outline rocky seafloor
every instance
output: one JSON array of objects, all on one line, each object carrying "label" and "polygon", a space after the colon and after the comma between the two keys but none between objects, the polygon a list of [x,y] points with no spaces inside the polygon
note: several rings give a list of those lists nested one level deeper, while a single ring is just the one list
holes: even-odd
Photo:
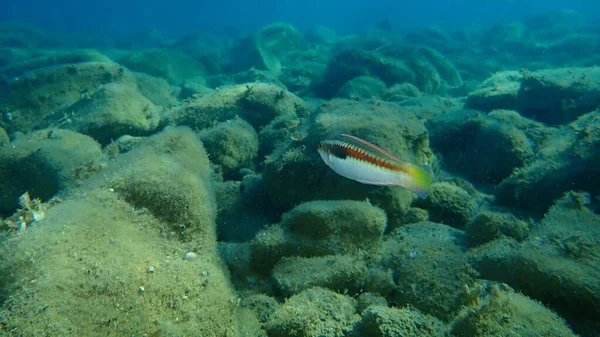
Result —
[{"label": "rocky seafloor", "polygon": [[[457,336],[599,336],[600,332],[600,72],[600,27],[585,23],[575,12],[557,11],[483,28],[448,31],[433,27],[398,33],[376,27],[360,34],[341,36],[321,26],[302,33],[286,23],[274,23],[240,39],[220,39],[200,34],[173,39],[147,31],[124,40],[66,37],[15,24],[0,24],[0,336]],[[316,144],[335,133],[347,133],[368,140],[411,162],[433,166],[435,179],[430,196],[423,201],[403,188],[362,185],[337,175],[320,160]]]}]

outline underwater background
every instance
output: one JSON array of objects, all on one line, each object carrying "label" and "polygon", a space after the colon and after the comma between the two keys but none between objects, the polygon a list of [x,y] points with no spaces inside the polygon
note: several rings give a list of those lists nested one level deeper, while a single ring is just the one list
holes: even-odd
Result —
[{"label": "underwater background", "polygon": [[[241,2],[141,1],[61,2],[41,0],[0,2],[0,336],[267,336],[271,337],[472,336],[600,336],[600,23],[600,3],[593,1],[291,1]],[[328,154],[345,159],[357,158],[362,175],[376,174],[385,165],[411,163],[425,166],[434,174],[425,199],[403,187],[363,184],[336,173],[317,150],[327,138],[344,133],[373,144],[398,157],[398,161],[364,142],[350,152]],[[382,154],[385,160],[372,159],[366,153]]]}]

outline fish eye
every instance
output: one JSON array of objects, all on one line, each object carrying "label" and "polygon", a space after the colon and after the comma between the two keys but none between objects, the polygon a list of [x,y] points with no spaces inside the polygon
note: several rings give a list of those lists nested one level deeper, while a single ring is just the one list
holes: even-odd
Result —
[{"label": "fish eye", "polygon": [[324,147],[322,146],[324,145],[320,144],[318,145],[318,149],[320,149]]}]

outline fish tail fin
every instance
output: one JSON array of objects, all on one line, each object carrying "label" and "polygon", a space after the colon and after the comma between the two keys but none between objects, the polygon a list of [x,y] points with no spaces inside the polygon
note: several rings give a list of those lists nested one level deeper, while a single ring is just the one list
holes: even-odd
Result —
[{"label": "fish tail fin", "polygon": [[425,165],[421,165],[409,164],[409,171],[408,173],[412,179],[408,183],[405,187],[419,196],[420,198],[425,199],[429,196],[432,182],[433,182],[433,175],[431,167]]}]

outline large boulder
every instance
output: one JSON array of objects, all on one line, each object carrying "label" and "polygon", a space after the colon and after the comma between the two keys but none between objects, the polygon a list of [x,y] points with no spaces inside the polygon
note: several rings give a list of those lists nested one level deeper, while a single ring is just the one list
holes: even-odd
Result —
[{"label": "large boulder", "polygon": [[483,285],[479,284],[480,290],[486,294],[476,299],[472,306],[466,307],[452,324],[451,328],[452,336],[463,337],[469,337],[484,336],[497,337],[512,336],[517,330],[519,336],[556,336],[573,337],[577,336],[561,317],[538,302],[516,292],[505,285]]},{"label": "large boulder", "polygon": [[266,324],[266,329],[269,336],[277,337],[310,336],[324,336],[328,335],[339,336],[350,334],[361,317],[356,312],[356,302],[353,298],[336,293],[320,288],[315,287],[307,290],[297,295],[290,297],[272,316]]},{"label": "large boulder", "polygon": [[102,144],[107,144],[123,135],[140,136],[150,135],[158,126],[160,121],[160,110],[134,87],[115,83],[110,83],[97,90],[87,97],[70,106],[70,115],[65,119],[58,120],[52,119],[48,122],[50,126],[56,125],[65,128],[72,129],[92,137]]},{"label": "large boulder", "polygon": [[451,320],[460,310],[462,306],[467,304],[466,294],[475,281],[476,273],[469,265],[468,258],[464,253],[465,241],[464,233],[448,226],[429,222],[424,222],[399,227],[386,236],[381,252],[383,266],[392,270],[395,286],[394,290],[388,295],[388,299],[402,306],[409,305],[416,308],[420,311],[446,321]]},{"label": "large boulder", "polygon": [[528,239],[520,243],[511,239],[500,239],[471,251],[475,266],[483,278],[506,283],[528,296],[547,304],[570,321],[571,325],[585,327],[590,322],[595,322],[597,335],[597,319],[600,315],[600,285],[597,281],[600,277],[600,240],[600,217],[589,209],[591,203],[590,196],[585,193],[569,192],[554,204],[541,221],[532,225]]},{"label": "large boulder", "polygon": [[5,291],[0,308],[0,324],[5,331],[17,331],[24,336],[54,335],[109,336],[174,335],[237,336],[236,300],[225,269],[217,253],[214,217],[214,193],[210,184],[210,169],[207,155],[192,131],[180,128],[169,130],[149,138],[137,148],[116,158],[103,176],[65,194],[62,202],[48,209],[45,217],[3,242],[0,252],[0,284]]},{"label": "large boulder", "polygon": [[300,33],[293,26],[283,23],[274,23],[261,29],[255,33],[238,41],[230,50],[230,61],[226,66],[226,70],[233,72],[245,71],[253,67],[268,70],[276,76],[280,76],[283,65],[289,65],[302,53],[307,50],[309,46]]},{"label": "large boulder", "polygon": [[379,79],[389,86],[406,82],[413,84],[423,92],[432,94],[445,91],[450,88],[462,87],[463,82],[460,74],[454,65],[438,51],[428,47],[414,47],[388,46],[379,48],[375,51],[369,52],[355,48],[344,48],[337,52],[334,57],[330,60],[325,73],[322,85],[319,91],[319,95],[327,98],[333,96],[345,82],[359,76],[370,76]]},{"label": "large boulder", "polygon": [[5,127],[9,132],[22,131],[26,132],[52,121],[66,121],[69,117],[69,107],[80,100],[86,98],[104,84],[115,82],[135,86],[135,77],[123,67],[111,62],[84,62],[75,64],[60,64],[52,66],[37,67],[27,70],[27,75],[9,83],[7,94],[0,101],[6,114],[5,121]]},{"label": "large boulder", "polygon": [[512,174],[515,169],[523,167],[534,155],[536,147],[536,141],[528,136],[530,128],[521,126],[513,121],[519,117],[511,118],[504,116],[510,113],[498,111],[491,114],[486,114],[473,110],[455,109],[428,121],[427,125],[431,135],[431,143],[434,150],[441,154],[442,161],[445,169],[464,176],[477,183],[496,184]]},{"label": "large boulder", "polygon": [[592,67],[590,68],[563,68],[547,70],[542,70],[535,72],[522,72],[523,76],[517,98],[517,110],[524,116],[552,125],[566,124],[573,121],[578,117],[595,109],[600,105],[600,68]]},{"label": "large boulder", "polygon": [[257,234],[252,243],[252,256],[254,265],[257,270],[268,271],[283,257],[290,256],[308,257],[341,254],[357,254],[361,251],[367,251],[375,253],[379,248],[387,221],[387,216],[381,209],[364,202],[344,200],[337,201],[315,201],[304,203],[284,214],[281,222],[266,228]]},{"label": "large boulder", "polygon": [[548,65],[563,66],[567,64],[572,64],[578,60],[598,53],[597,34],[586,26],[585,22],[580,13],[570,10],[553,10],[526,17],[522,21],[502,22],[493,26],[486,32],[480,36],[478,48],[483,51],[481,57],[502,64],[504,69],[508,68],[531,67],[542,68]]},{"label": "large boulder", "polygon": [[532,72],[524,70],[519,73],[512,71],[497,73],[483,82],[480,87],[469,95],[465,107],[487,111],[498,109],[516,110],[524,116],[551,125],[562,125],[573,121],[581,115],[594,110],[600,103],[600,69],[593,67],[589,68],[564,68],[541,70]]},{"label": "large boulder", "polygon": [[410,307],[400,308],[389,307],[381,305],[370,305],[362,314],[362,319],[360,328],[365,336],[382,337],[440,337],[447,334],[447,329],[443,322],[436,318],[422,313]]},{"label": "large boulder", "polygon": [[597,150],[600,139],[600,111],[595,111],[580,117],[574,122],[553,132],[553,135],[538,148],[534,157],[524,166],[515,170],[497,186],[496,201],[500,204],[543,214],[554,201],[567,191],[575,188],[594,193],[600,192],[600,182],[595,178],[599,173],[600,157]]},{"label": "large boulder", "polygon": [[172,118],[178,125],[185,125],[195,129],[203,129],[211,126],[216,122],[225,122],[232,119],[237,115],[249,123],[256,129],[263,127],[279,116],[289,116],[293,118],[300,118],[309,115],[309,108],[302,99],[284,89],[271,84],[255,83],[246,84],[227,87],[205,96],[195,97],[183,106],[172,111]]},{"label": "large boulder", "polygon": [[205,146],[214,164],[219,165],[222,173],[225,177],[228,177],[237,170],[244,168],[249,168],[254,166],[254,161],[256,158],[259,146],[258,136],[254,128],[245,121],[238,117],[234,119],[220,123],[211,128],[205,129],[199,132],[199,137]]}]

